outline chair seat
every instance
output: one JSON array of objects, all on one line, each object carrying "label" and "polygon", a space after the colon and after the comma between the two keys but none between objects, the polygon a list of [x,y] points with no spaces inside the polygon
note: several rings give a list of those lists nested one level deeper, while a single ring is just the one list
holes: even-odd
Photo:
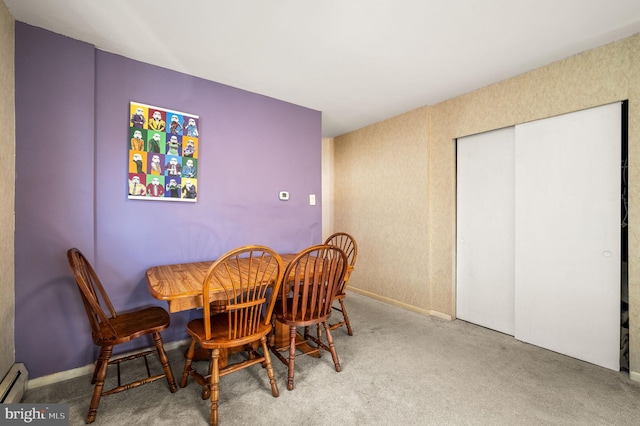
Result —
[{"label": "chair seat", "polygon": [[[159,332],[167,328],[170,324],[170,316],[162,307],[149,307],[136,311],[119,314],[115,317],[110,319],[111,324],[116,331],[117,337],[113,339],[96,341],[96,344],[103,346],[120,344],[131,340],[143,335]],[[104,323],[101,327],[103,335],[109,335],[110,331]]]},{"label": "chair seat", "polygon": [[200,318],[192,320],[187,324],[187,331],[193,338],[197,339],[201,347],[206,349],[225,348],[231,348],[254,342],[259,341],[261,337],[270,334],[273,325],[261,323],[258,328],[257,332],[239,339],[229,339],[229,325],[228,316],[225,312],[211,316],[211,339],[206,339],[204,318]]}]

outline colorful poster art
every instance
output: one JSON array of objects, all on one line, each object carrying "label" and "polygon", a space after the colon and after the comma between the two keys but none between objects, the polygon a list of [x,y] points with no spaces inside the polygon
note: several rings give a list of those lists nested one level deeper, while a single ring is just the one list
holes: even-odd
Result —
[{"label": "colorful poster art", "polygon": [[198,185],[199,129],[199,116],[135,102],[130,102],[128,145],[129,149],[128,164],[128,198],[136,200],[197,202]]}]

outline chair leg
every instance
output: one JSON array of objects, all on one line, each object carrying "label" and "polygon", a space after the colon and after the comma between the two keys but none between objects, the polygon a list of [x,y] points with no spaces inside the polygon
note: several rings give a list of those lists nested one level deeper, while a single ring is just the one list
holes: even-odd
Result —
[{"label": "chair leg", "polygon": [[290,326],[290,339],[289,348],[288,371],[288,379],[287,390],[294,390],[294,367],[295,363],[296,341],[296,336],[297,334],[295,326]]},{"label": "chair leg", "polygon": [[323,324],[324,328],[325,328],[327,340],[329,345],[329,349],[335,366],[336,371],[339,372],[341,371],[341,367],[339,361],[334,345],[332,337],[330,332],[330,328],[326,320]]},{"label": "chair leg", "polygon": [[171,392],[174,393],[177,391],[177,387],[175,381],[166,353],[164,349],[162,338],[159,332],[155,332],[157,333],[153,333],[153,338],[158,354],[161,364],[165,373],[166,378]]},{"label": "chair leg", "polygon": [[97,363],[100,367],[96,376],[94,389],[86,421],[87,424],[94,422],[97,414],[97,411],[104,386],[104,383],[110,358],[113,350],[113,346],[106,347],[101,347]]},{"label": "chair leg", "polygon": [[338,301],[339,301],[341,308],[342,316],[343,314],[344,321],[347,327],[348,335],[351,336],[353,335],[352,329],[350,323],[348,316],[347,311],[344,304],[343,299],[339,299]]},{"label": "chair leg", "polygon": [[218,426],[218,409],[219,387],[219,364],[220,350],[216,348],[212,351],[211,368],[210,367],[211,373],[210,384],[211,390],[211,407],[210,422],[211,426]]},{"label": "chair leg", "polygon": [[[211,396],[211,382],[214,369],[213,356],[213,350],[209,351],[211,357],[208,364],[208,374],[202,378],[203,380],[202,392],[201,396],[203,400],[208,400]],[[224,359],[222,355],[219,350],[217,359],[218,361],[217,367],[219,373],[219,368],[222,361]],[[201,380],[198,380],[198,374],[194,371],[191,373],[199,384]]]},{"label": "chair leg", "polygon": [[97,377],[98,373],[102,366],[102,354],[104,350],[104,347],[100,347],[100,349],[94,370],[91,382],[91,384],[95,384],[96,382]]},{"label": "chair leg", "polygon": [[195,347],[196,343],[195,339],[192,339],[190,346],[186,354],[186,358],[182,376],[180,384],[180,387],[184,388],[187,384],[189,374],[190,374],[193,359],[195,352]]},{"label": "chair leg", "polygon": [[277,387],[277,383],[275,379],[274,371],[272,366],[271,359],[269,352],[269,349],[267,345],[267,341],[266,336],[263,336],[260,341],[262,346],[265,361],[264,362],[266,368],[270,383],[273,397],[279,397],[279,392]]}]

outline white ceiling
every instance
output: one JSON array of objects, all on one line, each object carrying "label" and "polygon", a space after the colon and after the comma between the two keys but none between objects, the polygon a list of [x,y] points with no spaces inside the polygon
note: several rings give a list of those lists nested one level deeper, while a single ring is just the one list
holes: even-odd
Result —
[{"label": "white ceiling", "polygon": [[333,137],[425,105],[431,105],[603,44],[640,32],[640,0],[214,0],[4,0],[14,19],[93,44],[99,49],[321,111],[323,118],[323,137]]}]

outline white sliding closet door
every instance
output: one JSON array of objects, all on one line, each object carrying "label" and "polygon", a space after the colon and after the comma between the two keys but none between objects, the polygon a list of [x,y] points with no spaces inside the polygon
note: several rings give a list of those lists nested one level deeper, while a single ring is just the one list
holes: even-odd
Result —
[{"label": "white sliding closet door", "polygon": [[502,129],[457,139],[457,277],[456,316],[461,319],[512,335],[514,332],[514,127]]},{"label": "white sliding closet door", "polygon": [[620,212],[621,104],[613,104],[515,126],[515,338],[614,370],[619,370],[620,320]]}]

